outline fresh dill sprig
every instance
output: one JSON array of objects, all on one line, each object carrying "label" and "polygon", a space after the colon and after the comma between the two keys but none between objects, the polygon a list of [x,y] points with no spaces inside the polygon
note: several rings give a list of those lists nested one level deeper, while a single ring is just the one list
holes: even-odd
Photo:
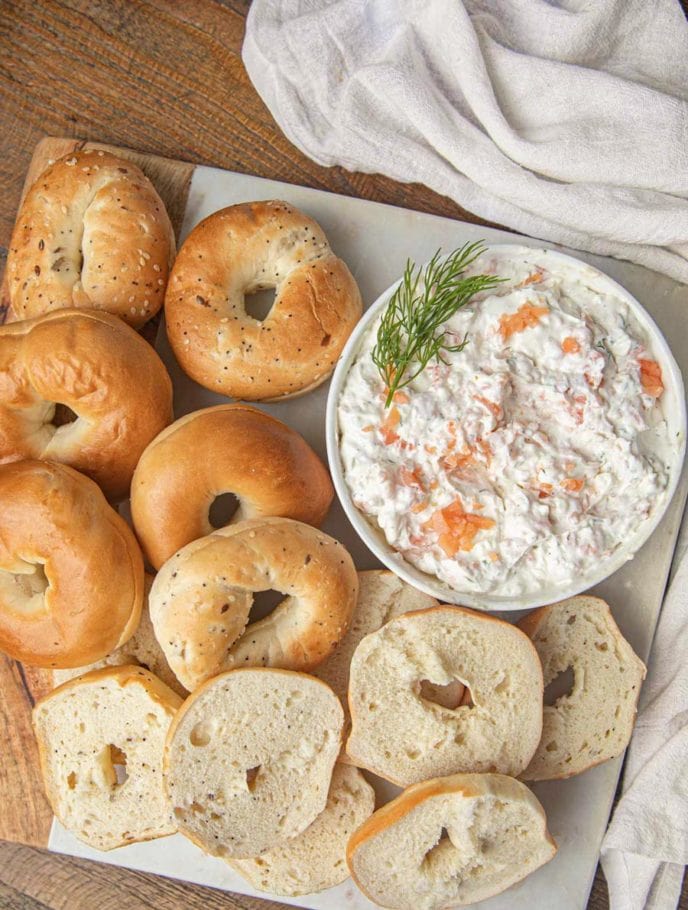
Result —
[{"label": "fresh dill sprig", "polygon": [[[382,316],[372,356],[387,389],[386,408],[391,404],[394,394],[418,376],[433,359],[445,363],[442,352],[460,352],[467,345],[467,337],[459,344],[451,345],[446,342],[443,325],[452,315],[467,304],[475,294],[493,288],[503,280],[494,276],[481,275],[463,277],[464,270],[486,250],[482,241],[465,245],[442,259],[439,249],[426,266],[416,266],[411,260],[407,261],[403,277]],[[417,363],[415,370],[409,375],[409,366]]]}]

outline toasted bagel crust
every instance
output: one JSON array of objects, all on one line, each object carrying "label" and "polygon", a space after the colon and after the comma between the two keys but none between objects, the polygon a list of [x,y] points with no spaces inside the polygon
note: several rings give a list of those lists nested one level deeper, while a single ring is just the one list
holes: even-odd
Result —
[{"label": "toasted bagel crust", "polygon": [[[187,237],[176,259],[165,298],[166,325],[170,343],[181,366],[191,378],[213,391],[244,400],[269,400],[292,397],[316,387],[330,375],[348,337],[362,312],[359,288],[344,262],[334,255],[318,223],[283,201],[243,203],[217,211],[199,223]],[[246,313],[244,296],[266,288],[276,288],[274,305],[266,318],[258,321]]]},{"label": "toasted bagel crust", "polygon": [[217,496],[230,491],[239,499],[239,507],[231,523],[242,519],[273,516],[286,517],[316,526],[320,524],[330,506],[334,493],[327,469],[301,436],[283,423],[260,410],[247,405],[231,404],[204,409],[182,417],[155,438],[141,456],[132,483],[131,504],[134,526],[147,558],[156,569],[183,546],[215,531],[209,520],[209,509]]},{"label": "toasted bagel crust", "polygon": [[[165,367],[153,348],[122,320],[107,313],[69,309],[0,327],[0,463],[35,458],[67,464],[95,480],[109,499],[119,500],[126,496],[138,459],[147,445],[172,419],[172,384]],[[53,423],[56,403],[72,409],[77,419],[56,429]]]},{"label": "toasted bagel crust", "polygon": [[144,597],[144,572],[142,556],[131,529],[107,502],[95,483],[67,466],[35,461],[23,461],[0,466],[0,648],[14,658],[32,665],[48,668],[78,667],[103,658],[129,639],[138,626]]},{"label": "toasted bagel crust", "polygon": [[90,149],[67,154],[48,167],[29,190],[21,206],[11,240],[7,261],[8,286],[11,303],[10,318],[19,320],[36,317],[52,310],[68,307],[104,310],[120,317],[135,328],[142,326],[160,310],[175,248],[174,234],[163,203],[149,180],[135,164],[103,150]]}]

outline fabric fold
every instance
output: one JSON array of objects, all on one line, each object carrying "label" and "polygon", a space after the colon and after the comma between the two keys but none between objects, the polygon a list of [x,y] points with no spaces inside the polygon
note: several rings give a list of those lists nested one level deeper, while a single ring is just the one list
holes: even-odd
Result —
[{"label": "fabric fold", "polygon": [[634,261],[688,284],[688,25],[677,0],[600,0],[596,3],[485,0],[253,0],[242,54],[250,77],[286,136],[319,164],[387,175],[402,182],[421,182],[478,215],[527,234],[575,248]]}]

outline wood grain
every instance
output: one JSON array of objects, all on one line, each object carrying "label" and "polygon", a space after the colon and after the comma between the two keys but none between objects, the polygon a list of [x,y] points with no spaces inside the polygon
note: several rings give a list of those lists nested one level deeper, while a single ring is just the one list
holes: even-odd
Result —
[{"label": "wood grain", "polygon": [[[16,903],[8,905],[23,910],[36,910],[40,905],[54,910],[93,910],[95,905],[100,910],[173,910],[199,908],[206,910],[287,910],[286,905],[270,900],[260,901],[240,895],[230,895],[214,889],[188,885],[168,879],[48,853],[44,851],[15,844],[0,844],[0,906],[4,910],[3,885]],[[23,898],[26,903],[19,902]]]},{"label": "wood grain", "polygon": [[30,681],[21,665],[3,655],[0,659],[0,732],[3,740],[2,755],[0,762],[0,837],[32,844],[45,845],[48,839],[52,817],[52,812],[44,795],[39,765],[37,749],[31,725],[31,711],[35,698],[46,681],[43,675]]},{"label": "wood grain", "polygon": [[[0,220],[0,268],[4,259],[27,170],[35,145],[48,134],[97,141],[169,158],[207,164],[485,224],[449,200],[415,183],[401,185],[384,177],[323,168],[310,161],[288,142],[251,86],[240,57],[248,0],[42,0],[0,0]],[[157,908],[272,910],[283,905],[225,894],[66,857],[60,857],[18,844],[0,844],[0,907],[33,910],[45,907],[71,910]],[[28,724],[30,697],[17,664],[0,660],[0,726],[5,736],[0,782],[7,773],[23,783],[16,800],[0,805],[0,824],[3,835],[28,831],[32,843],[46,843],[46,801],[25,797],[35,791],[35,749]],[[588,910],[604,910],[609,906],[603,879],[598,872]],[[680,908],[688,910],[685,891]]]},{"label": "wood grain", "polygon": [[46,134],[86,138],[177,159],[192,161],[479,222],[453,202],[417,184],[402,185],[384,177],[323,168],[306,158],[281,134],[251,84],[241,62],[240,51],[248,2],[221,3],[209,0],[180,3],[175,0],[139,0],[112,2],[93,0],[42,0],[0,0],[0,88],[3,94],[4,121],[12,127],[0,136],[0,187],[4,193],[0,213],[0,244],[7,245],[24,177],[35,143]]},{"label": "wood grain", "polygon": [[[101,910],[208,910],[288,910],[287,905],[268,900],[257,900],[240,895],[231,895],[212,889],[189,885],[141,873],[51,854],[41,850],[15,844],[0,844],[0,907],[4,910],[38,910],[45,907],[51,910],[93,910],[94,904]],[[602,871],[598,869],[587,910],[608,910],[609,905]],[[684,892],[677,910],[688,910],[688,895]],[[544,907],[534,907],[533,910],[551,910]]]}]

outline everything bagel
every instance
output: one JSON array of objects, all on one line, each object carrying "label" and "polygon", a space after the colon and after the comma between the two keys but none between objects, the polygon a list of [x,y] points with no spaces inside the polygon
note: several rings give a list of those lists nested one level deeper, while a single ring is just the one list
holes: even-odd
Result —
[{"label": "everything bagel", "polygon": [[148,560],[156,569],[187,543],[209,534],[214,530],[209,519],[209,510],[216,497],[231,491],[238,499],[239,507],[232,520],[272,516],[287,517],[317,526],[324,518],[333,497],[333,489],[326,468],[301,436],[279,421],[260,410],[246,405],[232,404],[200,410],[179,419],[154,439],[141,456],[132,482],[131,505],[135,529]]},{"label": "everything bagel", "polygon": [[[347,631],[356,602],[359,582],[351,557],[340,543],[310,526],[283,517],[242,521],[188,544],[167,561],[156,577],[149,596],[150,613],[155,633],[170,666],[182,684],[190,691],[207,679],[223,671],[241,667],[266,666],[308,672],[329,655]],[[278,590],[287,595],[269,616],[247,625],[255,591]]]},{"label": "everything bagel", "polygon": [[139,623],[144,594],[143,560],[133,534],[122,518],[109,506],[95,482],[66,466],[36,461],[22,461],[0,466],[0,649],[19,661],[46,668],[67,668],[81,666],[103,658],[130,638]]},{"label": "everything bagel", "polygon": [[[33,457],[68,464],[95,480],[111,500],[126,497],[137,460],[148,443],[172,419],[172,385],[164,365],[150,345],[119,319],[108,314],[71,309],[53,312],[41,317],[0,327],[0,464]],[[77,416],[73,422],[56,426],[57,404],[67,406]]]},{"label": "everything bagel", "polygon": [[56,309],[71,307],[104,310],[120,317],[137,329],[155,315],[162,306],[169,268],[175,252],[174,234],[163,203],[149,180],[136,165],[102,150],[88,149],[63,156],[43,172],[27,194],[18,215],[7,258],[7,272],[12,318],[28,319]]},{"label": "everything bagel", "polygon": [[[212,391],[247,400],[269,400],[295,396],[315,387],[328,377],[362,310],[359,289],[345,264],[334,255],[319,224],[286,203],[273,201],[235,205],[218,211],[201,222],[186,239],[175,262],[165,300],[168,337],[180,365],[189,376]],[[245,295],[267,288],[275,288],[275,300],[269,315],[260,321],[246,313]]]}]

